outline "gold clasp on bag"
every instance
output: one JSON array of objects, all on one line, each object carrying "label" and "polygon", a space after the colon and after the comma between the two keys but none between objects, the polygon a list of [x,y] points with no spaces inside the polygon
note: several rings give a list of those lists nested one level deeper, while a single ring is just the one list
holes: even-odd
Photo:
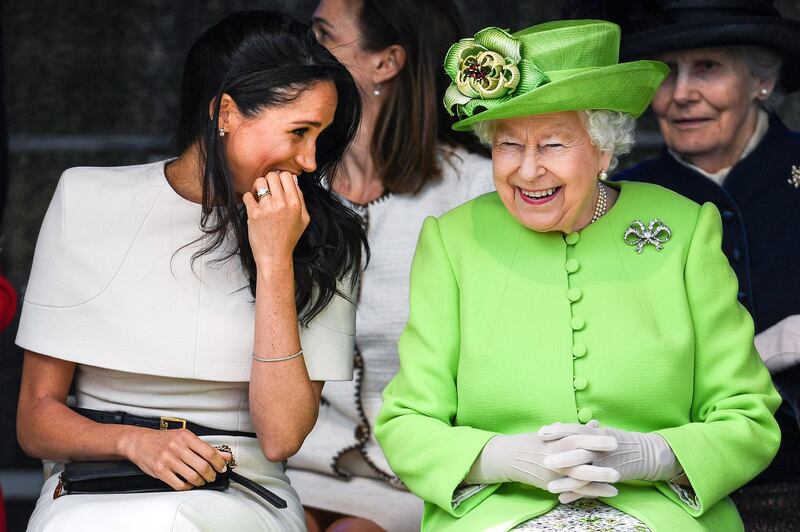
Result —
[{"label": "gold clasp on bag", "polygon": [[[185,429],[187,422],[185,419],[170,417],[166,417],[162,416],[160,419],[159,430],[168,430],[172,428],[180,428]],[[168,423],[176,423],[180,424],[180,427],[170,427]]]},{"label": "gold clasp on bag", "polygon": [[226,462],[226,465],[232,469],[236,467],[237,465],[230,446],[226,444],[220,445],[212,445],[213,447],[222,452],[226,452],[231,454],[231,460]]}]

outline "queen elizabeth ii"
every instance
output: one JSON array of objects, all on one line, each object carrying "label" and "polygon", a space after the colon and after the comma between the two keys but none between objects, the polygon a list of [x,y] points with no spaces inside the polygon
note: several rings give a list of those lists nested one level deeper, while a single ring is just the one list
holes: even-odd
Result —
[{"label": "queen elizabeth ii", "polygon": [[561,21],[539,25],[512,34],[490,27],[453,45],[444,63],[453,80],[444,104],[463,119],[453,127],[474,132],[491,147],[496,190],[424,224],[412,268],[409,320],[399,344],[401,369],[386,389],[376,434],[394,471],[425,503],[422,530],[543,530],[557,522],[570,530],[595,530],[597,526],[619,530],[742,530],[742,522],[727,495],[766,467],[776,451],[780,435],[772,414],[780,401],[754,348],[752,319],[736,299],[737,281],[720,247],[721,219],[714,204],[699,205],[660,186],[603,180],[619,156],[632,148],[634,119],[645,109],[668,69],[657,61],[618,62],[619,28],[604,21]]}]

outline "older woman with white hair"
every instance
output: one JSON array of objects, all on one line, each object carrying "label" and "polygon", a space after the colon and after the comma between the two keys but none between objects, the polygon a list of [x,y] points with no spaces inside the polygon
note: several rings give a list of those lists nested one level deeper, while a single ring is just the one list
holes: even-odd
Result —
[{"label": "older woman with white hair", "polygon": [[738,278],[738,299],[751,313],[755,326],[755,344],[785,402],[776,414],[783,436],[777,458],[757,481],[800,481],[800,248],[797,244],[796,229],[800,224],[800,135],[787,129],[775,112],[785,93],[800,89],[800,22],[782,18],[771,2],[764,0],[700,0],[688,5],[668,0],[653,2],[609,2],[609,17],[623,25],[622,56],[628,59],[651,58],[663,61],[670,67],[670,73],[656,92],[652,104],[665,143],[659,158],[643,163],[619,175],[618,179],[653,183],[667,187],[700,203],[713,202],[722,213],[723,227],[722,247]]},{"label": "older woman with white hair", "polygon": [[473,129],[491,146],[496,193],[484,195],[424,224],[412,268],[409,321],[399,341],[400,371],[387,387],[375,432],[396,475],[425,502],[422,530],[580,530],[693,531],[742,529],[741,519],[727,495],[766,467],[778,447],[779,431],[772,415],[780,400],[753,346],[753,320],[736,299],[736,279],[721,249],[720,214],[712,203],[701,206],[662,187],[638,183],[609,183],[604,180],[616,157],[631,148],[634,119],[645,109],[668,70],[657,61],[618,62],[619,27],[606,21],[554,21],[511,34],[490,27],[452,46],[444,64],[453,81],[445,96],[445,105],[462,118],[454,128]]}]

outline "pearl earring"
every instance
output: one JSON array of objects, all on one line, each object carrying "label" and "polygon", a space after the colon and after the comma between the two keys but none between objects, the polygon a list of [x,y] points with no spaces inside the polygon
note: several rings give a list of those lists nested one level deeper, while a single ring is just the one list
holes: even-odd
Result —
[{"label": "pearl earring", "polygon": [[608,175],[606,170],[604,169],[599,172],[598,177],[600,181],[604,181],[608,179]]},{"label": "pearl earring", "polygon": [[381,93],[380,88],[380,84],[375,84],[375,87],[373,93],[375,96],[379,96]]},{"label": "pearl earring", "polygon": [[224,137],[226,133],[224,128],[222,127],[220,127],[219,130],[219,137]]},{"label": "pearl earring", "polygon": [[759,92],[762,97],[767,97],[769,93],[769,92],[766,88],[762,88]]}]

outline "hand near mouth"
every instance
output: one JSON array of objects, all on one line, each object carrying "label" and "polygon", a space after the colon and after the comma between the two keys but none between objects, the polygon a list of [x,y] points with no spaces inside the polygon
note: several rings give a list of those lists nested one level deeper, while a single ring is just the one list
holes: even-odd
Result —
[{"label": "hand near mouth", "polygon": [[[254,182],[251,191],[244,194],[243,199],[248,214],[248,237],[256,263],[259,267],[284,261],[291,262],[294,247],[310,221],[309,215],[297,180],[297,176],[286,171],[270,172],[264,177],[257,178]],[[268,196],[263,194],[264,190],[269,190]],[[255,198],[257,194],[261,195],[260,199]]]}]

